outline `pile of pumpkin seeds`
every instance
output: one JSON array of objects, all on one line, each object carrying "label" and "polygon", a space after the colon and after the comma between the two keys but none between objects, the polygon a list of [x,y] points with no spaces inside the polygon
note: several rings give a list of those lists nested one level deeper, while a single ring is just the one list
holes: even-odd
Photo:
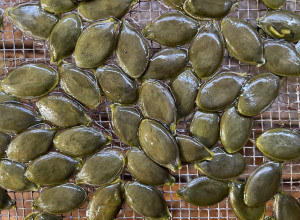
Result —
[{"label": "pile of pumpkin seeds", "polygon": [[[6,9],[4,15],[25,34],[35,39],[48,40],[50,45],[51,62],[57,64],[57,70],[44,64],[35,63],[19,66],[0,82],[0,155],[0,209],[9,209],[15,207],[5,188],[16,192],[35,191],[41,187],[45,187],[31,205],[36,210],[25,219],[61,219],[55,214],[62,214],[79,208],[87,199],[87,191],[79,185],[86,185],[99,187],[89,202],[86,216],[91,220],[107,220],[116,218],[124,199],[132,209],[147,219],[172,219],[163,195],[155,186],[173,185],[176,181],[169,170],[176,172],[181,169],[181,163],[193,164],[203,175],[189,182],[177,192],[177,197],[196,206],[211,206],[229,197],[234,212],[242,220],[260,220],[265,218],[265,203],[274,198],[273,218],[277,220],[300,220],[300,207],[297,199],[280,190],[281,170],[283,163],[300,157],[300,135],[293,130],[282,128],[272,129],[261,134],[256,141],[257,148],[271,160],[257,168],[245,183],[236,181],[237,177],[245,171],[246,163],[244,158],[239,152],[248,141],[252,128],[252,118],[268,109],[278,95],[280,85],[284,77],[300,76],[300,46],[292,44],[300,40],[300,14],[279,9],[285,4],[285,0],[261,0],[271,10],[263,17],[257,18],[257,24],[269,38],[264,38],[245,20],[226,16],[238,5],[238,0],[165,0],[165,3],[178,10],[163,14],[153,21],[141,33],[133,24],[121,18],[138,2],[134,0],[92,0],[88,1],[58,0],[42,0],[38,3],[24,3]],[[111,123],[115,133],[123,143],[132,147],[125,155],[118,151],[103,148],[112,140],[93,125],[92,119],[84,112],[84,108],[98,109],[103,94],[111,103]],[[246,64],[265,67],[268,71],[250,78],[245,72],[219,71],[223,60],[225,47],[231,56]],[[194,112],[189,128],[190,136],[176,134],[176,124]],[[146,38],[167,47],[152,55]],[[131,182],[124,182],[119,178],[126,166],[135,180]],[[59,83],[66,95],[48,95]],[[35,100],[37,111],[21,102],[24,100]],[[115,50],[117,65],[105,64]],[[64,59],[73,55],[76,64],[67,63]],[[191,43],[188,50],[176,48]],[[48,152],[53,144],[58,151]],[[214,147],[220,138],[222,146]],[[200,79],[208,80],[200,86]],[[75,182],[69,182],[75,175]],[[83,21],[88,22],[83,29]]]}]

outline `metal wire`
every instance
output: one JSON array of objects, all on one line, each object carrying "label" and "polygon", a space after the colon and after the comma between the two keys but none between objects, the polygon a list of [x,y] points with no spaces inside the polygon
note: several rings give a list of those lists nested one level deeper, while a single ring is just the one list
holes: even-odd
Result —
[{"label": "metal wire", "polygon": [[[3,31],[0,34],[0,79],[2,79],[13,69],[23,64],[40,62],[45,63],[50,65],[50,56],[47,42],[39,41],[24,35],[5,18]],[[272,128],[282,127],[294,129],[299,132],[300,126],[300,77],[284,79],[283,83],[281,87],[280,94],[271,107],[264,113],[254,118],[253,130],[250,139],[255,140],[262,132]],[[173,173],[178,182],[173,186],[160,188],[163,192],[174,219],[237,219],[230,206],[228,199],[226,199],[220,203],[209,207],[197,207],[180,200],[175,194],[176,190],[184,185],[188,181],[200,175],[199,171],[195,170],[192,165],[186,165],[177,173]],[[134,19],[141,29],[144,27],[152,20],[163,13],[173,10],[160,2],[153,0],[140,0],[136,6],[126,15],[125,19]],[[109,102],[104,100],[100,107],[94,110],[85,109],[90,116],[94,119],[94,125],[113,137],[113,141],[109,147],[125,151],[128,147],[118,140],[111,127],[110,120]],[[38,196],[39,192],[33,192],[19,193],[9,192],[9,194],[16,202],[16,209],[6,210],[2,211],[0,215],[0,219],[5,220],[22,219],[32,211],[31,206],[31,202]],[[281,185],[283,191],[290,193],[299,200],[300,196],[300,159],[283,165],[283,173]],[[230,16],[238,17],[246,20],[254,26],[256,26],[255,18],[263,16],[268,9],[258,0],[240,0],[239,6]],[[246,172],[237,178],[244,182],[256,167],[269,160],[263,156],[250,140],[240,152],[244,155],[247,163]],[[227,52],[222,66],[231,70],[243,72],[253,75],[267,71],[262,68],[258,68],[241,63],[229,56]],[[127,204],[124,204],[119,214],[117,219],[143,219],[139,215],[134,212]],[[63,215],[64,219],[86,219],[86,212],[87,202],[80,209]],[[285,8],[286,9],[300,13],[300,0],[287,0]],[[192,116],[189,116],[182,122],[178,126],[177,133],[188,133],[189,124]],[[0,7],[4,9],[14,4],[24,2],[23,0],[0,0]],[[272,201],[267,202],[267,215],[272,215]],[[153,51],[156,51],[162,47],[155,43],[150,42]],[[95,189],[91,187],[86,187],[90,198]],[[129,173],[125,172],[121,177],[127,180],[131,178]],[[35,108],[34,101],[26,102]],[[62,92],[59,86],[54,92]],[[68,61],[73,62],[72,58]],[[56,67],[52,63],[51,66]],[[259,32],[265,37],[262,32]],[[109,62],[114,62],[113,59]]]}]

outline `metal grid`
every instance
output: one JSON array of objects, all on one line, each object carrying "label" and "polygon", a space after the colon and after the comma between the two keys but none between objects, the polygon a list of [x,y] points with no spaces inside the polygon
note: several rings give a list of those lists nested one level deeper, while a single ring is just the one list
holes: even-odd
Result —
[{"label": "metal grid", "polygon": [[[17,29],[5,18],[3,31],[0,34],[0,79],[4,78],[10,70],[25,63],[34,63],[39,62],[50,64],[50,56],[47,42],[39,41],[24,35]],[[271,107],[264,113],[254,118],[253,130],[250,139],[255,140],[262,132],[272,128],[282,127],[294,129],[299,133],[300,125],[300,77],[284,79],[281,87],[280,94]],[[174,219],[237,219],[230,206],[228,199],[226,199],[220,203],[209,207],[197,207],[180,200],[175,194],[176,190],[184,185],[188,181],[200,175],[199,171],[195,170],[192,165],[185,165],[178,173],[174,173],[177,183],[172,187],[166,187],[160,188],[163,192]],[[144,28],[149,22],[163,13],[173,10],[160,2],[153,0],[140,0],[126,16],[126,19],[134,19],[140,28]],[[110,116],[109,103],[103,99],[101,106],[97,109],[93,110],[84,109],[94,120],[94,126],[100,129],[113,137],[113,141],[109,147],[125,151],[129,147],[120,142],[112,130],[110,122]],[[24,219],[25,216],[32,212],[31,205],[32,200],[38,196],[39,192],[33,192],[19,193],[9,192],[10,196],[16,201],[16,209],[2,211],[0,215],[0,219],[7,220]],[[296,160],[283,166],[282,190],[290,193],[299,200],[300,196],[300,160]],[[239,7],[229,15],[245,19],[254,26],[256,26],[255,19],[264,15],[268,9],[258,0],[240,0]],[[247,167],[245,173],[237,178],[242,181],[245,181],[256,167],[269,160],[263,156],[250,140],[240,152],[244,155],[247,163]],[[240,63],[226,53],[223,64],[223,68],[227,68],[231,70],[245,72],[251,75],[255,75],[266,70]],[[119,214],[117,219],[143,219],[139,215],[134,212],[127,204],[124,204]],[[87,202],[80,209],[63,215],[64,219],[86,219],[85,210],[86,212]],[[284,8],[293,11],[300,13],[300,0],[288,0]],[[177,133],[187,133],[192,115],[178,125]],[[24,2],[23,0],[0,0],[0,8],[4,9],[14,4]],[[272,215],[272,201],[267,202],[267,215]],[[162,47],[150,41],[152,51],[156,51]],[[130,174],[126,171],[121,177],[126,180],[131,180]],[[86,187],[90,198],[95,189],[91,187]],[[35,109],[35,100],[26,102]],[[55,91],[61,93],[59,86]],[[69,61],[75,61],[71,57]],[[113,58],[108,62],[114,62]],[[24,0],[27,2],[32,0]],[[259,32],[265,37],[261,31]]]}]

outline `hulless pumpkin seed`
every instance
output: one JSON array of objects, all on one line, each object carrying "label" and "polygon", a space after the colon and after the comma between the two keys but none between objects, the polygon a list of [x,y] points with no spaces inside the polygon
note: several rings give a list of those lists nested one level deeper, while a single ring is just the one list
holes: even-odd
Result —
[{"label": "hulless pumpkin seed", "polygon": [[164,4],[165,3],[171,7],[178,10],[183,11],[183,5],[185,1],[186,0],[164,0]]},{"label": "hulless pumpkin seed", "polygon": [[0,103],[9,102],[18,102],[19,100],[13,96],[10,95],[5,93],[5,92],[0,91]]},{"label": "hulless pumpkin seed", "polygon": [[41,5],[43,9],[49,12],[57,14],[68,12],[74,10],[77,6],[77,4],[72,0],[41,0]]},{"label": "hulless pumpkin seed", "polygon": [[0,9],[0,32],[2,30],[3,26],[3,18],[4,10],[2,9]]},{"label": "hulless pumpkin seed", "polygon": [[0,188],[0,210],[4,210],[13,208],[15,204],[15,203],[8,194],[6,189]]},{"label": "hulless pumpkin seed", "polygon": [[30,214],[26,216],[24,220],[34,220],[37,215],[41,213],[37,211],[33,212],[30,213]]},{"label": "hulless pumpkin seed", "polygon": [[295,198],[291,195],[281,192],[275,195],[274,205],[273,206],[273,210],[274,216],[276,220],[282,220],[287,219],[292,220],[296,220],[300,219],[300,207],[299,203],[296,198]]},{"label": "hulless pumpkin seed", "polygon": [[46,213],[41,213],[37,215],[34,219],[35,220],[62,220],[62,217],[58,217],[58,216]]},{"label": "hulless pumpkin seed", "polygon": [[283,0],[261,0],[265,6],[266,6],[271,9],[275,9],[273,10],[280,9],[284,4],[285,6],[285,2],[287,1]]},{"label": "hulless pumpkin seed", "polygon": [[270,216],[265,216],[264,220],[274,220],[274,218]]},{"label": "hulless pumpkin seed", "polygon": [[8,145],[10,141],[10,140],[9,136],[3,133],[0,133],[0,158],[4,157],[6,153],[7,147],[8,149]]}]

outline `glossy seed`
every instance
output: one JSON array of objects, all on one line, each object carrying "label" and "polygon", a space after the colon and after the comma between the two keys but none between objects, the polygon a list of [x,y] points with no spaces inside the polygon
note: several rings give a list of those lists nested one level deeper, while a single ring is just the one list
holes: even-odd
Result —
[{"label": "glossy seed", "polygon": [[93,195],[93,196],[89,202],[89,204],[86,213],[88,219],[91,220],[112,220],[116,217],[120,210],[123,202],[123,183],[121,182],[116,182],[118,183],[111,184],[98,189]]},{"label": "glossy seed", "polygon": [[55,137],[53,142],[55,147],[61,152],[72,157],[85,157],[93,154],[98,151],[102,150],[110,141],[111,138],[106,136],[101,132],[91,127],[81,126],[77,126],[79,127],[75,127],[61,131]]},{"label": "glossy seed", "polygon": [[121,18],[129,11],[131,7],[137,3],[137,0],[121,0],[123,1],[115,0],[95,0],[91,1],[86,1],[80,2],[79,6],[78,7],[78,12],[79,14],[84,20],[89,21],[94,21],[102,19],[106,19],[112,17],[117,18]]},{"label": "glossy seed", "polygon": [[89,108],[96,108],[100,105],[101,101],[101,94],[96,80],[94,76],[89,73],[84,71],[70,63],[64,63],[59,66],[60,82],[61,88],[68,94]]},{"label": "glossy seed", "polygon": [[158,79],[160,80],[169,79],[175,76],[181,71],[182,71],[186,64],[188,60],[187,54],[186,50],[182,49],[172,48],[168,48],[158,51],[150,60],[149,65],[144,74],[143,79]]},{"label": "glossy seed", "polygon": [[7,192],[8,191],[2,188],[0,188],[0,210],[12,209],[14,207],[15,203],[10,197]]},{"label": "glossy seed", "polygon": [[242,87],[245,82],[247,78],[247,74],[243,73],[225,72],[214,77],[210,80],[205,83],[201,86],[197,96],[196,103],[199,108],[205,111],[219,111],[224,109],[234,102],[237,98],[241,91]]},{"label": "glossy seed", "polygon": [[250,24],[245,21],[241,19],[235,18],[225,18],[221,23],[221,30],[225,40],[226,46],[230,54],[231,55],[238,60],[251,65],[262,66],[265,62],[263,55],[263,43],[261,38],[257,31]]},{"label": "glossy seed", "polygon": [[0,9],[0,31],[2,31],[3,25],[3,18],[4,10],[2,9]]},{"label": "glossy seed", "polygon": [[35,160],[31,163],[29,165],[27,169],[25,174],[28,179],[35,183],[39,185],[49,186],[64,183],[73,176],[75,172],[80,166],[81,161],[76,159],[72,159],[72,158],[56,152],[51,152],[48,154],[40,157]]},{"label": "glossy seed", "polygon": [[32,182],[28,180],[25,176],[26,166],[20,163],[5,159],[1,159],[3,160],[0,160],[0,184],[3,188],[13,190],[11,191],[19,192],[32,191],[36,191],[38,188],[38,186]]},{"label": "glossy seed", "polygon": [[97,154],[92,157],[86,161],[81,170],[76,177],[76,182],[79,184],[86,184],[100,186],[113,182],[119,177],[124,169],[125,165],[125,159],[121,152],[115,151],[105,151]]},{"label": "glossy seed", "polygon": [[57,16],[53,14],[43,10],[39,3],[23,3],[25,4],[20,4],[14,7],[6,9],[5,14],[7,16],[12,20],[13,24],[23,32],[31,37],[36,39],[45,40],[49,37],[52,30],[58,21],[59,20]]},{"label": "glossy seed", "polygon": [[110,65],[100,66],[95,72],[99,84],[106,98],[111,101],[114,102],[127,105],[133,104],[137,101],[138,97],[138,86],[136,82],[125,74],[118,66],[111,64]]},{"label": "glossy seed", "polygon": [[61,217],[54,215],[46,213],[41,213],[37,215],[34,219],[35,220],[62,220],[62,217]]},{"label": "glossy seed", "polygon": [[53,124],[60,127],[70,127],[82,124],[87,125],[91,124],[91,119],[84,113],[82,108],[79,104],[68,98],[61,96],[46,96],[39,100],[36,104],[43,118]]},{"label": "glossy seed", "polygon": [[263,73],[253,77],[244,87],[240,96],[238,100],[238,112],[245,116],[254,116],[259,114],[263,112],[271,105],[278,95],[281,79],[277,76],[271,73]]},{"label": "glossy seed", "polygon": [[41,129],[37,128],[38,129],[27,130],[24,132],[20,134],[14,139],[13,139],[9,145],[6,153],[7,153],[8,158],[18,162],[28,162],[31,160],[33,160],[49,151],[50,147],[52,146],[52,142],[56,131],[54,130]]},{"label": "glossy seed", "polygon": [[155,162],[148,157],[146,155],[144,152],[138,149],[132,149],[126,152],[127,159],[127,167],[130,173],[135,177],[137,181],[144,184],[157,186],[160,185],[164,185],[169,186],[174,184],[175,182],[175,178],[164,168],[155,163]]},{"label": "glossy seed", "polygon": [[284,219],[293,220],[299,220],[300,218],[300,205],[297,199],[295,198],[291,195],[281,192],[275,195],[275,198],[273,207],[273,211],[275,219],[276,220],[286,220]]},{"label": "glossy seed", "polygon": [[260,18],[257,19],[257,25],[262,28],[265,33],[269,36],[273,38],[282,39],[293,42],[300,40],[300,15],[296,13],[289,11],[279,10],[281,11],[272,11],[267,13],[264,17]]},{"label": "glossy seed", "polygon": [[9,102],[19,102],[19,100],[13,96],[5,93],[5,92],[0,91],[0,103]]},{"label": "glossy seed", "polygon": [[200,20],[220,19],[224,17],[232,10],[236,7],[237,7],[238,1],[239,0],[216,0],[212,2],[213,1],[201,0],[186,0],[183,7],[185,12],[190,16]]},{"label": "glossy seed", "polygon": [[229,186],[230,187],[230,191],[229,195],[230,201],[232,208],[239,219],[244,220],[261,220],[265,217],[264,216],[266,210],[265,205],[263,205],[256,207],[251,207],[247,206],[244,202],[244,184],[239,182],[231,182]]},{"label": "glossy seed", "polygon": [[33,211],[35,212],[31,212],[30,214],[26,216],[24,220],[34,220],[37,215],[41,213],[37,211]]},{"label": "glossy seed", "polygon": [[10,137],[7,135],[3,133],[0,133],[0,158],[4,157],[6,155],[6,151],[8,147],[8,145],[10,141]]},{"label": "glossy seed", "polygon": [[229,154],[225,152],[221,148],[217,147],[212,150],[213,156],[211,160],[207,160],[199,162],[195,164],[195,168],[201,171],[208,176],[215,179],[225,180],[232,179],[238,176],[242,173],[243,173],[246,167],[246,162],[243,156],[239,153]]},{"label": "glossy seed", "polygon": [[167,12],[169,13],[164,13],[157,18],[148,25],[143,31],[144,36],[147,38],[163,45],[172,47],[180,45],[184,45],[191,41],[193,37],[197,34],[199,27],[199,22],[180,12]]},{"label": "glossy seed", "polygon": [[34,125],[35,125],[41,122],[41,119],[30,110],[17,103],[2,103],[4,104],[0,104],[0,132],[7,133],[19,133]]},{"label": "glossy seed", "polygon": [[218,180],[212,179],[208,177],[204,176],[201,176],[189,182],[182,188],[178,190],[177,189],[176,195],[182,199],[183,200],[194,205],[199,206],[208,206],[216,204],[222,201],[227,196],[229,192],[229,188],[227,182],[225,182]]},{"label": "glossy seed", "polygon": [[183,5],[185,1],[186,0],[164,0],[164,3],[175,9],[182,11],[183,11]]},{"label": "glossy seed", "polygon": [[219,138],[219,127],[220,117],[218,113],[209,113],[198,111],[196,111],[190,125],[190,131],[191,135],[197,138],[205,146],[209,148],[210,148],[215,145]]},{"label": "glossy seed", "polygon": [[261,135],[259,137],[256,141],[256,145],[261,152],[268,157],[269,157],[276,160],[283,161],[287,161],[297,159],[300,155],[300,135],[297,133],[289,129],[279,128],[275,129],[271,129],[265,132]]},{"label": "glossy seed", "polygon": [[225,149],[228,153],[234,153],[240,150],[247,142],[252,131],[253,118],[249,117],[245,117],[239,114],[236,110],[235,106],[234,106],[227,109],[222,116],[220,123],[220,138],[223,145]]},{"label": "glossy seed", "polygon": [[300,40],[295,46],[295,48],[299,55],[300,53]]},{"label": "glossy seed", "polygon": [[187,69],[181,73],[172,81],[170,86],[173,94],[174,94],[175,102],[177,110],[177,117],[176,117],[178,121],[192,113],[196,107],[195,102],[199,87],[200,83],[197,77],[196,77],[191,69]]},{"label": "glossy seed", "polygon": [[74,10],[77,6],[77,4],[72,0],[41,0],[41,5],[43,9],[47,11],[52,13],[59,14],[67,12]]},{"label": "glossy seed", "polygon": [[266,63],[265,68],[269,70],[271,72],[277,75],[282,76],[300,76],[300,54],[295,47],[291,44],[287,42],[271,40],[265,43],[264,46],[266,61]]},{"label": "glossy seed", "polygon": [[205,26],[201,27],[198,33],[192,42],[189,49],[189,58],[192,64],[192,66],[196,73],[200,78],[206,78],[212,76],[219,68],[223,60],[224,54],[224,42],[223,37],[220,31],[218,24],[214,22],[210,22]]},{"label": "glossy seed", "polygon": [[95,68],[103,64],[111,55],[115,47],[117,40],[117,30],[118,21],[113,18],[109,18],[111,19],[96,22],[91,25],[83,31],[78,40],[76,44],[74,55],[75,62],[78,67],[83,68]]},{"label": "glossy seed", "polygon": [[144,185],[137,182],[129,182],[124,185],[125,195],[126,201],[131,208],[136,212],[143,216],[147,219],[152,219],[167,220],[172,218],[171,214],[169,211],[168,207],[164,198],[160,191],[158,191],[155,187],[151,186]]},{"label": "glossy seed", "polygon": [[153,160],[157,163],[165,167],[170,169],[175,172],[181,169],[181,165],[179,157],[179,150],[175,139],[169,130],[159,123],[153,120],[148,119],[144,119],[141,123],[139,129],[139,138],[141,147],[144,152]]},{"label": "glossy seed", "polygon": [[271,216],[265,216],[264,220],[276,220]]},{"label": "glossy seed", "polygon": [[140,86],[140,92],[139,105],[143,115],[148,118],[155,119],[165,124],[170,125],[176,122],[176,118],[177,111],[176,108],[175,101],[172,94],[168,88],[166,84],[155,80],[147,80]]},{"label": "glossy seed", "polygon": [[280,186],[281,174],[281,170],[282,164],[273,162],[268,162],[255,169],[247,181],[244,192],[244,200],[246,205],[252,207],[256,207],[266,203],[270,199],[271,199],[278,190]]},{"label": "glossy seed", "polygon": [[55,70],[44,64],[29,64],[21,66],[12,71],[9,75],[0,82],[1,89],[7,93],[22,99],[31,99],[38,98],[47,94],[55,88],[58,83],[59,78],[58,74]]},{"label": "glossy seed", "polygon": [[277,10],[275,9],[279,9],[284,5],[285,5],[286,0],[262,0],[263,4],[269,8],[272,9]]},{"label": "glossy seed", "polygon": [[56,214],[60,214],[64,213],[69,212],[78,208],[84,203],[87,198],[87,194],[85,190],[81,187],[73,183],[68,183],[56,186],[49,188],[44,189],[39,195],[32,203],[34,209],[42,210],[49,213]]},{"label": "glossy seed", "polygon": [[112,106],[111,104],[112,118],[111,120],[113,128],[114,131],[120,139],[121,141],[130,146],[135,147],[139,147],[139,142],[138,131],[139,125],[143,117],[140,113],[136,108],[130,106],[128,107],[123,107],[119,105],[115,104],[113,104]]},{"label": "glossy seed", "polygon": [[75,46],[80,35],[82,30],[82,23],[78,15],[76,14],[69,14],[61,19],[55,26],[52,31],[49,39],[51,58],[51,62],[56,62],[60,61],[60,60],[70,56],[73,52],[75,48]]}]

